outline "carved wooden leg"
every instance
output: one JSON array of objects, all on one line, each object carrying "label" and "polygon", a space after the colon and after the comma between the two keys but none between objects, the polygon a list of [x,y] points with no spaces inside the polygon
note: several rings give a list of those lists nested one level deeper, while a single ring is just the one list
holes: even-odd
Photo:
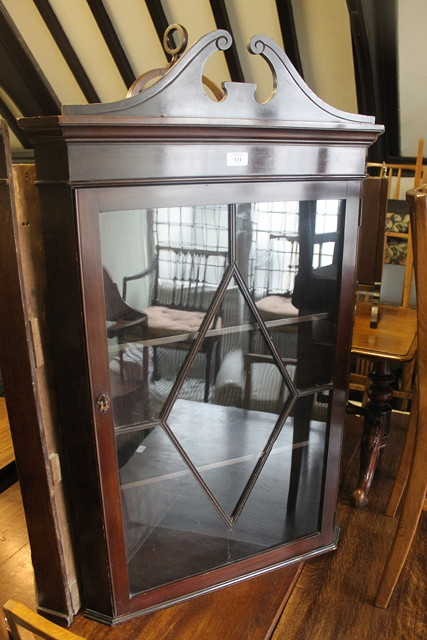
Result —
[{"label": "carved wooden leg", "polygon": [[388,437],[390,417],[392,407],[390,403],[393,395],[393,386],[394,376],[391,371],[390,362],[384,358],[376,362],[372,371],[369,375],[371,383],[368,389],[369,402],[365,406],[364,428],[361,445],[360,470],[358,485],[352,495],[353,505],[358,508],[366,506],[369,491],[378,462],[380,451],[385,445]]}]

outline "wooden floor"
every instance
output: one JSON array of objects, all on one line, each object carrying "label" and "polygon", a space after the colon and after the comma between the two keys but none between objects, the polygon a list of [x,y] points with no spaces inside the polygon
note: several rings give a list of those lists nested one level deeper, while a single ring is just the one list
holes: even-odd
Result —
[{"label": "wooden floor", "polygon": [[8,466],[14,459],[14,455],[12,441],[8,421],[6,405],[4,397],[0,397],[0,470]]},{"label": "wooden floor", "polygon": [[[129,640],[199,640],[244,640],[338,640],[374,638],[378,640],[422,640],[427,638],[427,579],[425,570],[427,553],[427,514],[424,515],[410,554],[388,609],[376,609],[372,603],[397,520],[383,516],[383,511],[392,482],[399,449],[404,435],[404,419],[395,413],[390,441],[373,484],[369,507],[359,512],[350,507],[349,498],[357,472],[357,456],[350,459],[360,433],[360,421],[352,416],[347,421],[342,482],[337,520],[342,532],[337,552],[313,559],[304,565],[288,567],[242,583],[238,589],[230,587],[165,610],[110,628],[78,616],[70,629],[91,640],[103,638]],[[0,493],[0,605],[10,596],[34,608],[35,598],[30,555],[18,483]],[[269,594],[270,605],[260,617],[252,615],[251,603],[265,593]],[[246,616],[236,616],[236,612],[245,610]],[[234,614],[234,624],[225,624]]]},{"label": "wooden floor", "polygon": [[[355,463],[351,466],[341,488],[337,520],[341,530],[339,547],[336,553],[306,563],[273,635],[273,640],[351,640],[355,639],[396,640],[422,640],[427,638],[427,535],[427,513],[424,513],[408,559],[387,610],[375,608],[372,604],[395,529],[396,519],[382,516],[392,484],[399,448],[405,434],[395,414],[388,450],[386,450],[372,488],[368,507],[362,510],[354,510],[350,505],[349,498],[357,469]],[[349,436],[346,445],[352,444]]]}]

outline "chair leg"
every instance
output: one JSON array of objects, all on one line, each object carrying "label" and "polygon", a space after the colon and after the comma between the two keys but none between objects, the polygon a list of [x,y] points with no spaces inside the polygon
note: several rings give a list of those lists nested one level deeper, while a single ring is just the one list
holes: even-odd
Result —
[{"label": "chair leg", "polygon": [[417,409],[418,395],[416,386],[415,384],[412,402],[412,409],[409,417],[405,441],[395,478],[385,511],[385,516],[394,517],[398,508],[407,483],[415,441],[417,422]]},{"label": "chair leg", "polygon": [[207,403],[209,400],[210,387],[211,377],[212,355],[212,345],[208,345],[206,349],[205,358],[206,358],[205,367],[205,382],[204,399],[204,403]]},{"label": "chair leg", "polygon": [[158,351],[156,346],[152,347],[153,351],[152,370],[152,381],[154,382],[160,379],[160,375],[158,373]]},{"label": "chair leg", "polygon": [[385,446],[388,436],[390,416],[392,408],[390,402],[392,398],[392,383],[395,377],[391,372],[390,364],[385,358],[376,362],[372,371],[369,375],[371,382],[368,391],[370,401],[366,404],[363,433],[361,447],[360,468],[358,484],[352,495],[352,504],[357,508],[362,508],[367,505],[368,495],[376,469],[381,449]]},{"label": "chair leg", "polygon": [[8,633],[6,625],[2,608],[0,606],[0,640],[9,640],[9,633]]},{"label": "chair leg", "polygon": [[[415,359],[412,360],[403,364],[402,376],[401,385],[401,391],[410,394],[411,390],[413,387],[413,380],[415,365]],[[403,398],[398,400],[397,404],[397,408],[403,411],[407,411],[409,402],[408,398]]]},{"label": "chair leg", "polygon": [[380,283],[375,283],[374,288],[372,292],[372,302],[370,320],[370,328],[377,328],[379,323],[380,315],[380,306],[379,308],[380,300],[380,292],[381,288]]},{"label": "chair leg", "polygon": [[[414,449],[413,457],[408,479],[407,488],[397,529],[394,538],[391,550],[385,566],[375,600],[375,606],[386,609],[410,548],[419,520],[425,502],[427,486],[427,476],[425,464],[426,448],[426,442],[422,443],[418,438],[417,445]],[[419,422],[417,431],[419,431]]]}]

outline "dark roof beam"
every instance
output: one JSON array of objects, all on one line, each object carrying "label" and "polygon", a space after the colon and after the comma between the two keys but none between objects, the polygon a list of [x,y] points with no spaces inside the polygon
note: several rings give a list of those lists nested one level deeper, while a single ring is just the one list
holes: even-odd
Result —
[{"label": "dark roof beam", "polygon": [[132,68],[125,51],[116,32],[112,22],[102,0],[86,0],[89,6],[115,63],[120,74],[127,88],[134,82],[136,76]]},{"label": "dark roof beam", "polygon": [[[163,37],[165,32],[169,25],[167,18],[160,1],[158,0],[145,0],[146,5],[155,29],[160,42],[163,48]],[[169,54],[165,54],[169,61],[171,57]]]},{"label": "dark roof beam", "polygon": [[91,82],[77,56],[48,0],[33,0],[38,10],[56,43],[82,91],[89,103],[101,102]]},{"label": "dark roof beam", "polygon": [[359,113],[375,115],[377,121],[385,124],[385,132],[369,150],[369,160],[396,162],[402,162],[400,155],[400,131],[398,102],[397,37],[397,0],[347,0],[352,38],[354,64]]},{"label": "dark roof beam", "polygon": [[[231,24],[228,15],[225,0],[209,0],[212,12],[218,29],[224,29],[232,34]],[[244,82],[245,80],[235,44],[224,52],[230,75],[232,81],[237,82]]]},{"label": "dark roof beam", "polygon": [[279,22],[284,46],[284,50],[301,77],[304,77],[303,72],[299,49],[291,0],[276,0],[276,5]]},{"label": "dark roof beam", "polygon": [[11,130],[17,138],[23,147],[27,149],[31,148],[30,144],[23,132],[18,125],[15,117],[8,107],[4,101],[0,97],[0,114],[8,124]]},{"label": "dark roof beam", "polygon": [[10,97],[24,116],[55,115],[61,113],[61,105],[53,90],[28,48],[19,34],[13,22],[0,1],[0,85]]}]

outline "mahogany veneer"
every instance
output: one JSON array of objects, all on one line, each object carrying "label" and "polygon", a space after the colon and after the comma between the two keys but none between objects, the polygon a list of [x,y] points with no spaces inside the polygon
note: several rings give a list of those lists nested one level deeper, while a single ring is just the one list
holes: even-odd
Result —
[{"label": "mahogany veneer", "polygon": [[[344,113],[322,102],[305,85],[279,47],[267,37],[252,38],[250,52],[264,56],[274,75],[275,92],[268,103],[256,103],[251,84],[224,83],[226,99],[214,103],[202,90],[201,71],[209,54],[232,45],[228,32],[219,31],[201,38],[155,85],[118,103],[64,107],[64,116],[19,121],[34,145],[43,223],[49,307],[49,329],[55,369],[55,394],[63,445],[62,472],[70,497],[71,519],[76,544],[75,557],[81,579],[80,591],[87,616],[112,624],[210,592],[248,578],[267,581],[271,570],[332,549],[338,544],[335,512],[351,335],[360,193],[368,147],[383,129],[370,117]],[[151,375],[145,356],[162,345],[143,336],[109,342],[102,266],[106,266],[116,282],[147,271],[160,235],[160,220],[172,228],[176,214],[191,216],[190,230],[200,227],[201,211],[210,219],[199,239],[182,245],[189,251],[223,243],[227,254],[227,267],[213,286],[214,294],[198,331],[169,338],[170,343],[188,341],[191,347],[184,362],[168,361],[163,374]],[[254,231],[258,219],[277,210],[285,239],[290,229],[289,214],[298,221],[299,261],[292,301],[299,314],[264,322],[256,306],[256,279],[250,270],[251,242],[262,252]],[[234,379],[237,400],[233,406],[208,382],[200,399],[185,396],[200,380],[198,359],[213,336],[218,343],[214,378],[232,354],[264,356],[253,365],[252,384],[272,372],[280,382],[274,407],[259,411],[243,398],[244,369]],[[222,426],[225,430],[220,456],[207,460]],[[261,412],[269,428],[252,441],[250,423],[261,424]],[[177,427],[175,408],[190,400],[193,404]],[[276,539],[267,525],[278,514],[284,526]],[[216,215],[225,215],[224,237],[215,237]],[[147,286],[139,284],[136,307],[145,308]],[[162,544],[173,559],[173,566],[162,567]],[[321,229],[325,206],[334,223]],[[260,401],[274,386],[264,380]],[[126,445],[129,454],[121,460],[116,451]],[[327,246],[332,247],[328,260],[318,257]],[[118,412],[118,402],[128,402],[128,412]],[[161,398],[160,387],[167,380],[171,385]],[[232,442],[240,424],[239,448]],[[154,566],[164,575],[155,580]],[[257,506],[266,510],[259,520]],[[212,326],[218,315],[222,324]]]}]

